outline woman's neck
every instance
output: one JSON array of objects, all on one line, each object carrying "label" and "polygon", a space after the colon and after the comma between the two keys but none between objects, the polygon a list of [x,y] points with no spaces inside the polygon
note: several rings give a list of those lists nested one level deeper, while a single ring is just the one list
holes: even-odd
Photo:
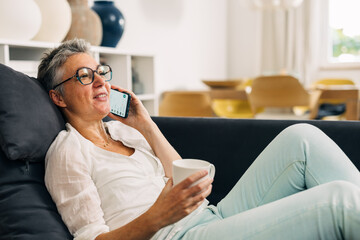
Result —
[{"label": "woman's neck", "polygon": [[100,146],[105,147],[109,144],[110,140],[110,138],[104,126],[104,124],[102,120],[92,121],[74,121],[69,121],[69,123],[85,138],[92,142],[96,145]]}]

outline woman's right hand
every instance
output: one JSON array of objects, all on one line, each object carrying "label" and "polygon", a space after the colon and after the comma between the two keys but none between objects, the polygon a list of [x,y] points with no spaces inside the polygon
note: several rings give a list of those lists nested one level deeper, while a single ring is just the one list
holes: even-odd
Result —
[{"label": "woman's right hand", "polygon": [[156,201],[149,210],[129,223],[121,227],[106,233],[101,234],[95,239],[98,240],[108,239],[115,240],[120,239],[125,240],[130,239],[132,240],[149,239],[161,228],[176,222],[189,214],[197,208],[210,193],[212,188],[211,184],[213,180],[209,178],[193,186],[190,186],[207,175],[207,171],[199,171],[173,187],[173,182],[171,178],[169,180]]},{"label": "woman's right hand", "polygon": [[153,205],[148,211],[148,215],[150,213],[153,219],[157,224],[158,229],[166,226],[176,222],[183,218],[192,212],[198,207],[200,206],[203,201],[211,192],[213,179],[207,178],[194,186],[190,186],[194,183],[207,175],[207,171],[200,171],[195,173],[178,184],[173,187],[173,182],[172,178],[169,179],[166,185],[156,201]]}]

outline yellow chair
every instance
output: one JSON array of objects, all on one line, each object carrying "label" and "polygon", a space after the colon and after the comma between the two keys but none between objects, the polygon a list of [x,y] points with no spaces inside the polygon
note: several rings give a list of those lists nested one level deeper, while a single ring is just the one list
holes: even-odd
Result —
[{"label": "yellow chair", "polygon": [[312,84],[313,87],[316,87],[318,85],[355,85],[355,84],[352,80],[343,78],[335,79],[337,78],[328,78],[326,79],[322,79],[317,81]]},{"label": "yellow chair", "polygon": [[215,114],[220,117],[235,118],[253,118],[254,116],[248,101],[231,99],[214,99],[212,102],[212,108]]},{"label": "yellow chair", "polygon": [[[249,103],[250,102],[246,100],[228,99],[213,99],[212,102],[212,108],[215,114],[220,117],[233,118],[252,118],[254,117],[254,113],[252,112],[251,107]],[[245,89],[248,87],[250,87],[252,83],[252,79],[248,79],[241,84],[236,88],[241,89]]]},{"label": "yellow chair", "polygon": [[[292,112],[292,108],[296,106],[305,106],[313,110],[316,105],[321,92],[319,91],[315,91],[311,94],[305,90],[299,81],[295,77],[288,75],[277,75],[273,76],[262,76],[255,78],[252,84],[251,91],[248,95],[252,110],[256,115],[258,108],[270,108],[281,109],[278,114],[269,113],[266,117],[273,118],[301,118]],[[315,116],[311,113],[307,118],[312,118]]]},{"label": "yellow chair", "polygon": [[[352,81],[352,80],[344,78],[328,78],[324,79],[321,79],[315,82],[310,86],[314,89],[322,85],[330,86],[328,85],[350,85],[352,86],[356,84]],[[345,104],[344,101],[345,100],[337,99],[320,99],[318,103],[318,106],[325,103],[334,104]],[[322,120],[340,120],[345,119],[344,114],[339,114],[341,115],[332,115],[321,117]]]},{"label": "yellow chair", "polygon": [[211,107],[211,99],[208,93],[206,92],[179,91],[169,91],[162,94],[162,98],[159,105],[159,116],[164,116],[199,117],[210,117],[214,116]]},{"label": "yellow chair", "polygon": [[[352,86],[356,84],[352,81],[353,80],[342,78],[337,79],[333,78],[329,78],[325,79],[321,79],[315,82],[311,85],[311,88],[315,89],[320,86],[323,85],[329,86],[330,85],[350,85]],[[339,104],[343,103],[343,100],[337,99],[320,99],[318,104],[325,103]]]}]

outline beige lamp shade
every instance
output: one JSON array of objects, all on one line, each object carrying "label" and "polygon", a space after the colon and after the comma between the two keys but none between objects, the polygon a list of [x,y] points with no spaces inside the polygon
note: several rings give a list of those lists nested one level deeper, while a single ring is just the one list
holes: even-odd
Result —
[{"label": "beige lamp shade", "polygon": [[40,10],[38,6],[34,0],[13,0],[9,1],[0,1],[0,38],[15,40],[30,40],[36,35],[40,28],[41,24],[42,18]]},{"label": "beige lamp shade", "polygon": [[33,39],[39,41],[56,42],[60,42],[64,39],[70,28],[71,24],[71,9],[69,3],[65,0],[35,0],[39,7],[42,15],[42,23],[39,31]]}]

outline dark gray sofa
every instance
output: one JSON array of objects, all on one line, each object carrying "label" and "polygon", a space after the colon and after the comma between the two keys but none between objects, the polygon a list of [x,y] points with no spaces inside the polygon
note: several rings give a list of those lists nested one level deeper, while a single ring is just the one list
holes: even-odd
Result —
[{"label": "dark gray sofa", "polygon": [[318,120],[306,121],[282,120],[229,119],[213,118],[172,118],[154,117],[155,121],[170,142],[180,154],[184,158],[198,158],[207,160],[213,163],[216,167],[216,172],[214,181],[212,194],[208,197],[211,203],[215,204],[221,200],[231,189],[237,181],[260,153],[277,134],[290,125],[298,123],[308,123],[318,127],[322,130],[336,142],[353,162],[359,170],[360,168],[360,122],[352,121],[322,121]]},{"label": "dark gray sofa", "polygon": [[[62,221],[50,196],[46,190],[43,180],[44,172],[44,157],[47,149],[59,131],[64,128],[64,122],[60,113],[49,100],[47,94],[36,80],[0,64],[0,210],[0,240],[18,239],[35,240],[51,239],[56,240],[72,238]],[[211,203],[216,204],[231,188],[265,146],[284,128],[299,121],[222,119],[216,118],[173,118],[153,117],[155,121],[168,139],[184,158],[198,158],[207,160],[214,163],[217,169],[212,194],[208,197]],[[309,121],[307,122],[319,127],[337,142],[359,169],[360,166],[360,122],[339,122]]]}]

